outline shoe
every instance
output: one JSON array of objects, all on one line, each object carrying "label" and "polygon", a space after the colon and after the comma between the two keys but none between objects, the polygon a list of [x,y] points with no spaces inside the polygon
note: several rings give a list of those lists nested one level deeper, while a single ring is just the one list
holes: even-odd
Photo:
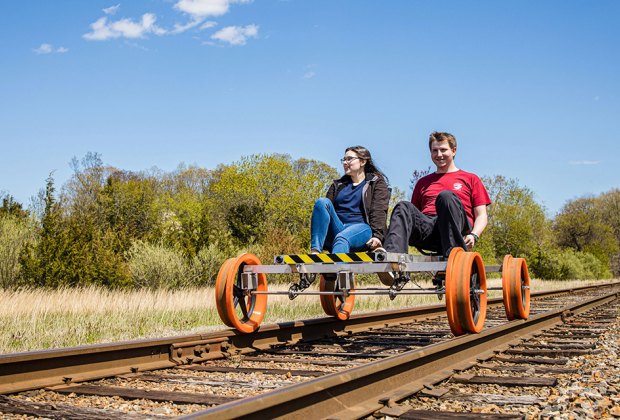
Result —
[{"label": "shoe", "polygon": [[387,253],[386,249],[382,247],[378,247],[374,249],[373,252],[378,253],[380,252]]},{"label": "shoe", "polygon": [[383,284],[387,286],[391,286],[394,284],[395,278],[393,272],[379,272],[377,274],[380,280]]}]

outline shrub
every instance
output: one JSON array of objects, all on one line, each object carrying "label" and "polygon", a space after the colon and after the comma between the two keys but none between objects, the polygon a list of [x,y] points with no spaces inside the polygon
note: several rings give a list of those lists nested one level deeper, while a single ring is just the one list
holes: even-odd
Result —
[{"label": "shrub", "polygon": [[572,249],[562,249],[554,248],[549,250],[541,251],[532,259],[530,266],[533,275],[541,279],[556,280],[582,279],[584,280],[610,278],[611,273],[605,264],[599,260],[593,255],[587,252],[579,252]]},{"label": "shrub", "polygon": [[141,287],[145,287],[153,289],[158,288],[165,288],[169,289],[189,285],[191,276],[191,270],[181,253],[175,250],[167,248],[161,245],[151,244],[141,241],[135,241],[127,253],[128,263],[133,286],[137,288]]},{"label": "shrub", "polygon": [[214,286],[219,269],[226,259],[237,256],[240,252],[237,248],[233,246],[230,238],[225,237],[220,240],[211,243],[207,246],[202,248],[192,260],[191,269],[191,285],[201,285]]},{"label": "shrub", "polygon": [[28,244],[34,243],[35,239],[34,227],[25,219],[19,219],[13,216],[0,216],[0,287],[6,289],[17,285],[21,269],[20,260],[20,255],[24,247]]}]

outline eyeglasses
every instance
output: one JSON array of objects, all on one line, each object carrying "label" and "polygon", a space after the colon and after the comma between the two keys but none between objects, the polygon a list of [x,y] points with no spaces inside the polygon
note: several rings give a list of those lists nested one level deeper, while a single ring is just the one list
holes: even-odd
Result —
[{"label": "eyeglasses", "polygon": [[347,156],[341,159],[340,158],[341,163],[349,163],[356,159],[359,159],[359,157]]}]

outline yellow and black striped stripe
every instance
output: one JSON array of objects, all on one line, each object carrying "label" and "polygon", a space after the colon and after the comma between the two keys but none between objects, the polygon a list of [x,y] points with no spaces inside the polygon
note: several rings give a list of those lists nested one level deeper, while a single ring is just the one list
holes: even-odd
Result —
[{"label": "yellow and black striped stripe", "polygon": [[277,260],[285,264],[319,263],[339,263],[343,262],[347,263],[356,262],[375,262],[375,253],[367,252],[359,252],[357,253],[348,253],[326,254],[301,254],[285,255],[279,256]]}]

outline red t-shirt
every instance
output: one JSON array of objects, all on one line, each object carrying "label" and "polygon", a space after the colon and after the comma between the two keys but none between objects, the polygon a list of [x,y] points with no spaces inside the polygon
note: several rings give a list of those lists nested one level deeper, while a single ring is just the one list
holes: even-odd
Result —
[{"label": "red t-shirt", "polygon": [[491,204],[490,198],[483,184],[477,175],[461,170],[453,172],[441,174],[436,173],[430,174],[422,178],[416,183],[411,200],[411,201],[422,213],[430,215],[436,215],[435,202],[436,198],[441,191],[448,190],[454,192],[461,201],[463,205],[464,209],[472,227],[474,223],[474,208],[481,205],[487,205]]}]

